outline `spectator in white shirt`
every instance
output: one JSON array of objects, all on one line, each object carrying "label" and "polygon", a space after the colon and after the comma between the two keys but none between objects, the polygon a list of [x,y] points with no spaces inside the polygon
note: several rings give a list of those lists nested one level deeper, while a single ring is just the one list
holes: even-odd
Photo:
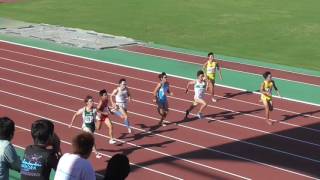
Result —
[{"label": "spectator in white shirt", "polygon": [[58,165],[55,176],[55,180],[94,180],[96,179],[95,174],[95,172],[90,162],[87,160],[91,154],[94,143],[94,139],[93,135],[89,133],[84,132],[82,133],[77,135],[72,141],[72,143],[73,153],[67,153],[62,156],[58,164]]}]

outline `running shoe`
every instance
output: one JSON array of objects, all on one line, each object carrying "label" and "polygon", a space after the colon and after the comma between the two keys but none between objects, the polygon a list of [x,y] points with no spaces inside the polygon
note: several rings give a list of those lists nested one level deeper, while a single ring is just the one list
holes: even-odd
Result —
[{"label": "running shoe", "polygon": [[190,112],[187,110],[186,109],[185,118],[186,119],[187,119]]},{"label": "running shoe", "polygon": [[99,159],[103,156],[99,153],[97,152],[96,152],[96,158]]},{"label": "running shoe", "polygon": [[203,119],[203,117],[202,113],[198,113],[197,116],[199,119]]},{"label": "running shoe", "polygon": [[113,139],[110,139],[109,142],[109,144],[115,144],[117,142]]}]

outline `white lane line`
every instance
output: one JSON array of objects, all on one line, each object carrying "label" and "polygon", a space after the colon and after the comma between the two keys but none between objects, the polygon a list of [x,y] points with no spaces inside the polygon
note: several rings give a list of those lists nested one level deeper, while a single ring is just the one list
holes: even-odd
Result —
[{"label": "white lane line", "polygon": [[[236,124],[224,121],[218,120],[212,118],[208,118],[206,119],[213,120],[218,121],[218,122],[234,126],[240,127],[242,128],[251,130],[266,134],[270,134],[273,135],[287,139],[296,141],[312,145],[319,147],[320,145],[310,142],[294,138],[289,137],[279,134],[269,132],[258,129],[253,128]],[[0,67],[0,69],[2,69],[17,73],[27,75],[32,77],[36,77],[42,79],[43,79],[54,82],[59,83],[66,85],[75,87],[91,91],[96,92],[98,91],[93,89],[92,89],[76,85],[68,83],[63,82],[61,81],[53,80],[51,79],[25,73],[19,71],[13,70],[6,68]],[[141,103],[142,101],[134,100]],[[149,104],[144,102],[142,103]],[[110,84],[114,84],[116,83],[112,83]],[[186,100],[185,100],[183,101],[188,101]],[[192,102],[190,101],[189,101],[187,102]]]},{"label": "white lane line", "polygon": [[[65,74],[82,78],[87,79],[94,81],[111,84],[116,85],[118,84],[110,82],[107,81],[89,77],[77,74],[66,72],[50,68],[40,66],[28,63],[18,61],[7,58],[0,57],[0,59],[22,64],[29,66],[36,67],[42,69],[48,70],[56,72],[63,74]],[[244,115],[261,119],[265,120],[265,118],[251,114],[241,112],[232,110],[230,109],[220,107],[211,105],[208,105],[208,107],[216,108],[219,109],[227,111],[230,111],[234,113],[239,113]],[[297,127],[305,129],[316,132],[320,132],[320,130],[312,128],[302,126],[285,122],[283,122],[279,120],[281,122],[279,123],[285,124],[289,126]],[[170,96],[168,97],[170,98],[180,100],[187,102],[191,102],[190,100],[186,100],[181,98]],[[147,91],[142,89],[131,87],[129,88],[134,89],[136,90],[148,93],[152,93],[151,91]],[[272,118],[271,120],[273,120]],[[276,121],[275,119],[274,121]]]},{"label": "white lane line", "polygon": [[[83,59],[90,60],[107,64],[118,65],[116,66],[124,67],[137,70],[154,73],[158,74],[159,72],[136,67],[128,66],[123,64],[111,62],[104,60],[97,59],[84,56],[76,55],[68,53],[61,52],[53,50],[46,49],[28,45],[17,43],[12,42],[3,40],[0,40],[0,42],[4,42],[9,44],[13,44],[19,46],[27,47],[35,49],[53,53],[60,54],[72,57],[75,57]],[[320,104],[313,103],[299,100],[288,98],[284,98],[282,96],[281,99],[285,99],[290,101],[302,103],[315,106],[320,106]],[[218,84],[215,85],[236,90],[243,91],[247,91],[247,90],[230,86]],[[167,74],[169,75],[177,78],[189,80],[193,80],[194,79],[187,78],[185,77],[172,74]],[[253,91],[252,93],[259,94],[261,94]],[[276,96],[273,97],[277,98],[281,98],[277,96]]]},{"label": "white lane line", "polygon": [[[211,170],[216,171],[230,175],[243,179],[249,180],[250,178],[245,177],[232,173],[216,168],[199,163],[186,159],[181,158],[177,156],[168,154],[169,153],[164,153],[153,149],[140,146],[133,143],[128,142],[118,139],[116,140],[122,143],[125,143],[138,148],[141,149],[143,149],[159,154],[175,159],[179,160],[203,167],[207,168]],[[52,119],[48,117],[43,116],[29,112],[16,108],[2,104],[0,104],[0,106],[13,110],[20,112],[37,117],[47,119],[53,122],[61,124],[67,127],[69,126],[67,123],[61,122],[57,120]],[[108,136],[99,133],[95,133],[95,135],[99,135],[97,136],[108,138]],[[165,173],[160,173],[171,177],[176,177]],[[80,127],[72,126],[74,128],[79,129],[77,130],[82,130]],[[304,177],[308,177],[309,176],[303,175]],[[181,178],[176,178],[179,179]]]},{"label": "white lane line", "polygon": [[[120,77],[124,77],[129,79],[133,79],[150,83],[155,84],[157,84],[157,82],[139,78],[134,77],[108,71],[102,70],[96,68],[92,68],[75,64],[65,62],[52,59],[38,56],[9,50],[0,48],[0,50],[13,53],[22,55],[36,58],[54,62],[75,67],[77,67],[94,71],[110,74],[115,75]],[[231,100],[258,106],[260,107],[264,107],[263,105],[255,103],[237,99],[235,98],[227,98],[223,96],[215,95],[218,97],[222,99],[229,99]],[[276,110],[287,112],[297,115],[302,114],[300,113],[284,109],[278,108],[273,108]],[[310,117],[318,119],[320,119],[320,117],[315,116],[307,114],[306,114],[302,116]],[[175,86],[171,84],[170,87],[176,88],[178,89],[185,90],[185,88],[181,87]],[[208,94],[209,96],[209,93],[205,93]]]},{"label": "white lane line", "polygon": [[[243,159],[244,160],[249,161],[260,164],[270,167],[275,168],[279,170],[282,170],[282,168],[281,168],[264,163],[257,161],[249,159],[239,156],[228,153],[221,151],[209,148],[199,145],[191,143],[178,139],[172,138],[167,136],[155,134],[150,131],[146,131],[138,128],[134,128],[137,130],[142,131],[146,133],[150,133],[159,136],[169,139],[177,141],[200,148],[219,153],[237,158]],[[33,101],[55,107],[55,108],[59,108],[64,110],[69,111],[74,113],[75,111],[74,110],[63,107],[48,103],[37,100],[23,96],[8,92],[0,90],[0,92],[1,92],[12,95],[18,97],[30,100],[31,101]],[[305,159],[318,163],[320,163],[320,161],[297,155],[296,155],[289,153],[284,153],[286,154]],[[157,119],[152,117],[144,115],[142,116],[153,119]],[[73,98],[76,99],[80,101],[83,99],[75,97]],[[288,172],[292,172],[289,170],[284,169],[284,171]],[[124,126],[124,125],[114,122],[117,124]],[[235,141],[241,141],[236,139],[235,139]],[[271,148],[270,148],[270,150],[275,150]]]}]

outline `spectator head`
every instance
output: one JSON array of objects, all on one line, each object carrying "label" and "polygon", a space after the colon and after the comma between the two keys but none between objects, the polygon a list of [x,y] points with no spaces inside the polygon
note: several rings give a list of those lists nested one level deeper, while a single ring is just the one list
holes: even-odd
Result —
[{"label": "spectator head", "polygon": [[110,159],[107,166],[104,180],[124,180],[128,175],[130,171],[129,159],[125,155],[121,154],[116,154]]},{"label": "spectator head", "polygon": [[10,141],[13,137],[15,129],[15,125],[14,120],[13,122],[10,118],[6,117],[0,117],[0,140],[6,140]]},{"label": "spectator head", "polygon": [[34,141],[34,144],[49,145],[50,145],[51,140],[54,132],[54,124],[50,121],[46,119],[39,119],[32,123],[31,130],[31,134]]},{"label": "spectator head", "polygon": [[79,154],[81,157],[86,159],[89,158],[90,154],[91,154],[94,143],[94,139],[93,135],[89,133],[84,132],[79,134],[73,138],[72,143],[73,153],[75,154]]}]

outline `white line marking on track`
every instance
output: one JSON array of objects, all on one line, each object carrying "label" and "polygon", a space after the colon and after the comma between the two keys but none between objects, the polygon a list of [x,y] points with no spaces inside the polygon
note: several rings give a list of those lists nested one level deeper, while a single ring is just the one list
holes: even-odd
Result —
[{"label": "white line marking on track", "polygon": [[[249,161],[260,164],[280,170],[293,173],[296,174],[296,172],[292,172],[289,170],[288,170],[271,165],[257,161],[249,159],[246,158],[221,151],[209,148],[199,145],[191,143],[181,140],[177,139],[162,135],[152,133],[151,131],[146,131],[138,128],[134,128],[137,130],[142,131],[146,133],[151,133],[155,135],[159,136],[173,140],[200,148],[209,150],[214,152],[219,153],[237,158],[243,159],[244,160]],[[23,96],[8,92],[0,90],[0,92],[1,92],[12,95],[18,97],[26,99],[40,103],[55,107],[55,108],[59,108],[64,110],[69,111],[74,113],[75,111],[74,110],[59,106],[48,103]],[[296,157],[298,157],[320,163],[320,161],[308,158],[302,156],[296,155],[290,153],[286,153],[284,154],[292,155]],[[74,97],[74,98],[79,100],[80,102],[82,99]],[[144,116],[153,119],[150,116],[142,115]],[[117,124],[124,126],[124,125],[114,122]],[[233,139],[236,141],[240,141],[241,140]],[[270,148],[270,150],[275,150],[271,148]],[[282,151],[277,151],[280,152],[285,153]],[[101,135],[107,137],[109,136]],[[118,139],[116,139],[119,141],[122,141]],[[66,123],[62,123],[60,124],[64,124]],[[156,119],[157,118],[153,118],[154,119]],[[0,105],[1,107],[1,103]]]},{"label": "white line marking on track", "polygon": [[[253,128],[236,124],[224,121],[218,120],[217,119],[218,122],[226,124],[243,128],[259,132],[273,135],[287,139],[288,139],[312,145],[316,146],[320,146],[320,145],[310,142],[301,140],[294,138],[289,137],[282,135],[269,132],[258,129]],[[13,70],[6,68],[0,67],[0,69],[3,69],[17,73],[39,78],[51,81],[58,83],[75,87],[91,91],[96,92],[98,91],[93,89],[92,89],[81,86],[76,85],[60,81],[54,80],[51,79],[25,73],[19,71]],[[217,120],[215,119],[211,118],[207,118],[207,119],[212,120]],[[184,101],[189,102],[193,102],[191,101],[190,101],[182,99]],[[112,83],[110,82],[110,84],[112,84],[116,85],[116,83]],[[144,102],[143,103],[147,104],[149,103]],[[109,82],[104,81],[106,82],[104,83],[109,83]],[[145,91],[146,92],[150,93],[151,92]],[[133,89],[135,88],[130,88]],[[137,101],[136,99],[135,101]],[[141,100],[140,102],[142,102]],[[303,128],[302,126],[301,128]]]},{"label": "white line marking on track", "polygon": [[[316,163],[320,163],[320,160],[318,160],[295,154],[280,150],[272,148],[257,144],[252,143],[238,139],[222,135],[221,134],[211,133],[213,135],[227,139],[235,141],[244,143],[245,144],[251,145],[265,149],[266,149],[284,154],[289,155],[303,159],[311,161]],[[147,131],[143,129],[132,127],[133,129],[138,130],[145,133],[151,134],[180,142],[186,144],[190,145],[211,151],[218,152],[226,155],[233,156],[237,158],[242,158],[242,157],[234,155],[220,151],[218,151],[214,149],[206,147],[192,143],[188,142],[182,140],[159,134],[154,133],[151,131]],[[13,93],[8,92],[6,91],[0,90],[0,92],[11,95],[17,97],[33,101],[50,106],[60,109],[61,109],[75,113],[76,111],[73,110],[68,108],[57,105],[56,105],[38,100],[24,96]],[[146,115],[134,112],[128,111],[130,113],[143,117],[154,120],[159,121],[158,118],[153,117]],[[122,124],[117,122],[112,122],[115,124],[126,127]],[[76,100],[82,101],[82,99],[77,97],[71,97],[74,99],[78,99]]]},{"label": "white line marking on track", "polygon": [[[103,83],[107,83],[115,85],[118,85],[115,83],[109,82],[107,81],[89,77],[77,74],[66,72],[50,68],[40,66],[28,63],[18,61],[7,58],[0,57],[0,59],[5,59],[3,60],[11,61],[17,63],[23,64],[29,66],[36,67],[42,69],[48,70],[60,73],[78,77],[91,80],[94,81],[102,82]],[[208,105],[208,107],[216,108],[219,109],[227,111],[230,111],[234,113],[239,113],[244,115],[261,119],[265,120],[265,118],[263,117],[258,116],[250,114],[240,112],[229,109],[211,105]],[[305,129],[316,132],[320,132],[320,130],[312,128],[301,126],[285,122],[281,122],[280,120],[280,123],[295,127],[297,127]],[[181,98],[170,96],[168,97],[170,98],[180,100],[187,102],[191,102],[193,101],[183,99]],[[138,88],[130,87],[130,89],[135,89],[135,90],[144,92],[149,93],[153,93],[150,91],[143,90]]]},{"label": "white line marking on track", "polygon": [[[134,77],[121,74],[108,71],[102,70],[96,68],[92,68],[75,64],[64,62],[48,58],[37,56],[33,55],[5,49],[1,49],[0,47],[0,51],[1,50],[17,54],[23,55],[50,61],[57,63],[68,65],[81,68],[99,72],[115,75],[127,78],[133,79],[150,83],[155,84],[157,84],[157,82],[139,78]],[[258,106],[261,107],[265,107],[261,104],[259,104],[242,100],[234,98],[227,98],[222,96],[216,95],[218,97],[222,99],[229,99],[231,100]],[[273,108],[276,110],[292,113],[298,115],[302,113],[300,113],[284,109],[278,108]],[[307,114],[303,115],[303,116],[315,118],[320,119],[320,117],[314,116],[312,115]],[[185,88],[180,87],[172,85],[169,86],[178,89],[185,90]],[[192,91],[194,90],[189,90]],[[208,94],[210,93],[205,93]]]},{"label": "white line marking on track", "polygon": [[[4,42],[9,44],[13,44],[19,46],[27,47],[39,50],[55,53],[64,55],[72,57],[76,57],[78,58],[90,60],[103,63],[110,64],[137,70],[154,73],[158,74],[160,72],[145,69],[136,67],[129,66],[117,63],[115,63],[103,60],[91,58],[84,56],[76,55],[68,53],[65,53],[53,50],[49,50],[44,48],[41,48],[33,46],[17,43],[12,42],[3,40],[0,40],[0,42]],[[320,104],[313,103],[299,100],[289,98],[285,98],[285,99],[290,101],[302,103],[316,106],[320,106]],[[227,85],[215,84],[222,87],[238,90],[241,91],[247,91],[247,90],[239,88],[228,86]],[[188,78],[172,74],[167,74],[174,77],[183,79],[188,80],[194,80],[189,78]],[[273,97],[278,98],[282,99],[280,98],[281,97],[275,96]],[[254,92],[252,92],[258,94],[260,93]],[[284,99],[283,97],[282,98],[283,99]]]},{"label": "white line marking on track", "polygon": [[[132,53],[137,54],[139,54],[154,57],[165,59],[181,62],[191,64],[193,64],[201,66],[204,64],[194,62],[186,61],[173,58],[166,57],[162,56],[155,55],[139,52],[123,49],[116,48],[118,49],[118,50]],[[320,85],[309,83],[303,82],[287,79],[282,78],[278,77],[272,77],[275,79],[297,83],[299,83],[312,86],[320,87]],[[262,75],[258,74],[249,72],[240,71],[242,70],[231,69],[223,67],[221,68],[223,69],[236,72],[258,76],[260,77]]]},{"label": "white line marking on track", "polygon": [[[169,157],[179,160],[183,161],[196,165],[207,168],[211,170],[216,171],[223,173],[240,178],[249,180],[250,178],[245,177],[232,173],[216,168],[199,163],[186,159],[181,158],[176,156],[161,152],[153,149],[140,146],[133,143],[128,142],[118,139],[117,140],[117,141],[128,144],[132,146],[137,147],[141,149],[143,149],[159,154]],[[58,123],[64,125],[68,127],[68,124],[57,120],[52,119],[48,117],[47,117],[32,113],[22,110],[9,106],[2,104],[0,104],[0,106],[13,110],[20,112],[37,117],[42,118],[44,118],[56,123]],[[108,138],[108,136],[99,133],[95,133],[95,135],[99,135],[97,136]],[[82,130],[80,127],[72,126],[72,127],[81,131]],[[161,174],[165,174],[170,177],[176,177],[165,173],[161,173]],[[309,177],[310,176],[304,175],[302,176],[307,177]],[[294,172],[295,174],[297,173],[295,172]]]},{"label": "white line marking on track", "polygon": [[[225,59],[217,59],[219,60],[233,63],[247,65],[255,67],[270,69],[281,71],[297,74],[313,77],[320,77],[320,76],[316,75],[307,74],[293,71],[291,71],[283,69],[279,69],[272,67],[265,67],[257,65],[253,65],[251,64],[238,62],[232,61]],[[182,52],[171,50],[160,48],[145,46],[141,45],[137,45],[135,46],[139,46],[155,49],[159,49],[161,50],[173,52],[183,54],[195,56],[203,58],[207,58],[204,56],[202,56],[195,54]]]}]

